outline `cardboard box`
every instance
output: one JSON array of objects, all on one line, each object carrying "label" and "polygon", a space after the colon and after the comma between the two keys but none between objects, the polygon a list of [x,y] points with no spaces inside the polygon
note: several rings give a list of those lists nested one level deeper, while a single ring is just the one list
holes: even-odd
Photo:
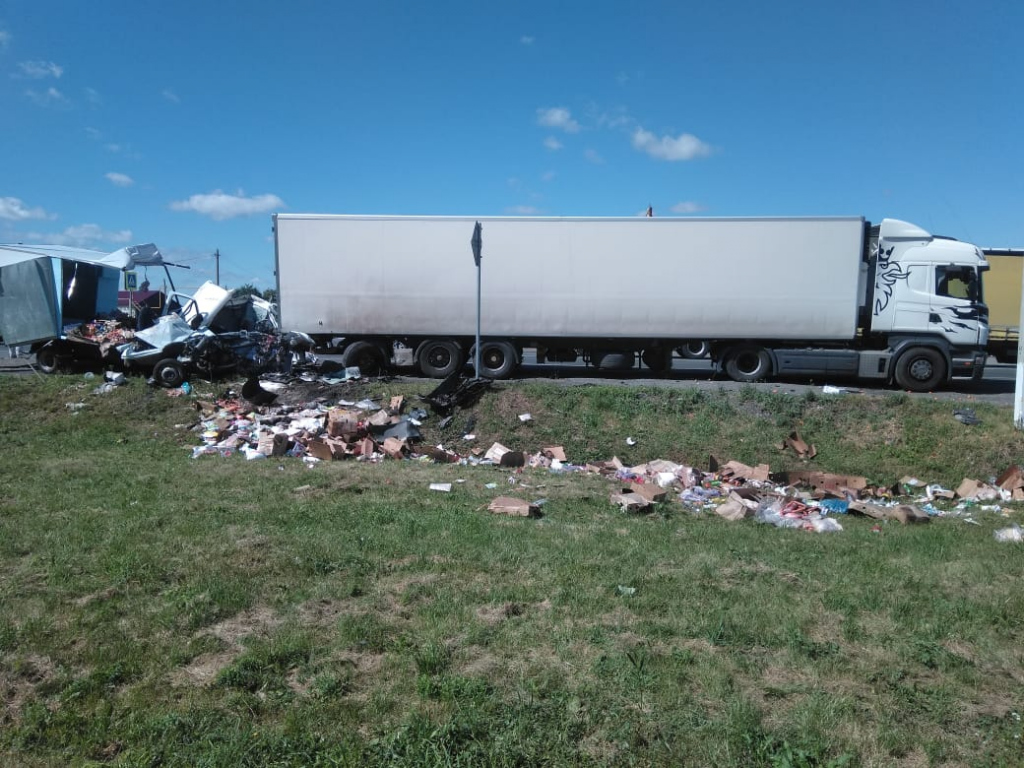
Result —
[{"label": "cardboard box", "polygon": [[501,496],[495,499],[489,504],[488,508],[491,512],[513,516],[530,517],[534,517],[539,516],[539,507],[524,500],[518,498]]}]

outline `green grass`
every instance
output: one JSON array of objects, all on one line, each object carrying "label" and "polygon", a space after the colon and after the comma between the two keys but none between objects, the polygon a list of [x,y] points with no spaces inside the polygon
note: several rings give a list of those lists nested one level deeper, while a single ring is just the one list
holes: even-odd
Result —
[{"label": "green grass", "polygon": [[[975,512],[979,527],[952,517],[909,528],[846,517],[840,534],[818,535],[691,513],[672,500],[652,516],[625,516],[607,501],[616,484],[596,476],[525,470],[510,490],[505,469],[410,462],[332,462],[307,469],[299,459],[191,458],[196,413],[190,402],[138,382],[98,397],[80,377],[0,379],[0,695],[0,750],[7,765],[713,765],[764,766],[1020,765],[1024,610],[1022,549],[994,541],[991,532],[1012,522],[995,513]],[[1007,409],[977,403],[978,428],[956,423],[951,404],[905,397],[793,397],[747,388],[737,393],[530,384],[498,387],[472,410],[479,447],[496,440],[515,450],[561,444],[576,462],[618,457],[628,464],[661,457],[704,468],[708,457],[865,475],[874,484],[891,485],[905,474],[954,487],[964,476],[986,479],[1020,458],[1024,444]],[[492,517],[485,505],[500,492],[547,500],[540,520]],[[425,393],[432,382],[355,384],[335,397]],[[811,463],[779,451],[776,445],[795,427],[819,452]],[[428,419],[425,442],[461,446],[462,412],[446,434]],[[426,490],[437,481],[454,483],[450,495]],[[86,402],[75,415],[65,403]]]}]

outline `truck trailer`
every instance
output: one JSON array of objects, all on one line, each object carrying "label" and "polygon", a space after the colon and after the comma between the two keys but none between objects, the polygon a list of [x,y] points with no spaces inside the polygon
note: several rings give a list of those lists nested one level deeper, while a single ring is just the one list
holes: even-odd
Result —
[{"label": "truck trailer", "polygon": [[536,348],[538,362],[582,361],[596,365],[615,357],[638,361],[657,373],[670,369],[673,350],[692,339],[707,339],[715,365],[736,381],[754,381],[777,375],[852,377],[890,383],[912,391],[929,391],[957,378],[979,379],[985,366],[988,326],[980,276],[988,265],[978,247],[947,238],[937,238],[915,225],[889,218],[874,226],[862,217],[736,218],[677,218],[461,217],[277,214],[273,218],[281,327],[302,332],[343,352],[343,362],[368,374],[409,366],[430,377],[447,377],[475,359],[478,273],[469,244],[478,221],[482,228],[482,260],[480,266],[480,376],[503,379],[515,374],[526,348]]},{"label": "truck trailer", "polygon": [[983,281],[985,299],[990,311],[990,333],[987,351],[1000,362],[1012,363],[1017,361],[1018,353],[1022,287],[1022,272],[1024,268],[1024,248],[984,248],[983,252],[991,270],[985,273]]}]

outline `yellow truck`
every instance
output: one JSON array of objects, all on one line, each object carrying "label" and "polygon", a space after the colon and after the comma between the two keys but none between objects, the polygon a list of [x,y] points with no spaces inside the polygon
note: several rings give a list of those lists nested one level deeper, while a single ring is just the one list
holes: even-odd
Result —
[{"label": "yellow truck", "polygon": [[983,291],[984,301],[988,305],[990,332],[987,351],[1000,362],[1007,363],[1016,362],[1018,347],[1021,305],[1022,273],[1024,269],[1024,248],[990,248],[982,250],[990,268],[983,275]]}]

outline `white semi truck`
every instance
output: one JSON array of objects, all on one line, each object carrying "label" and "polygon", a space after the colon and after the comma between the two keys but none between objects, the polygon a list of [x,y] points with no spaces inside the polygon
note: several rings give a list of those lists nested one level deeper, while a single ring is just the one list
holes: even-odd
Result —
[{"label": "white semi truck", "polygon": [[735,381],[753,381],[776,375],[855,377],[893,383],[908,390],[927,391],[945,384],[953,377],[980,378],[984,368],[988,326],[980,276],[988,264],[976,246],[933,235],[909,223],[887,218],[875,227],[861,217],[740,218],[551,218],[386,216],[279,214],[273,216],[281,325],[342,349],[344,362],[367,373],[410,366],[431,377],[446,377],[474,360],[477,317],[477,271],[469,244],[477,221],[482,225],[480,376],[511,377],[521,362],[524,348],[536,348],[538,362],[584,361],[595,364],[621,356],[660,372],[670,368],[673,350],[691,339],[708,339],[714,363]]}]

